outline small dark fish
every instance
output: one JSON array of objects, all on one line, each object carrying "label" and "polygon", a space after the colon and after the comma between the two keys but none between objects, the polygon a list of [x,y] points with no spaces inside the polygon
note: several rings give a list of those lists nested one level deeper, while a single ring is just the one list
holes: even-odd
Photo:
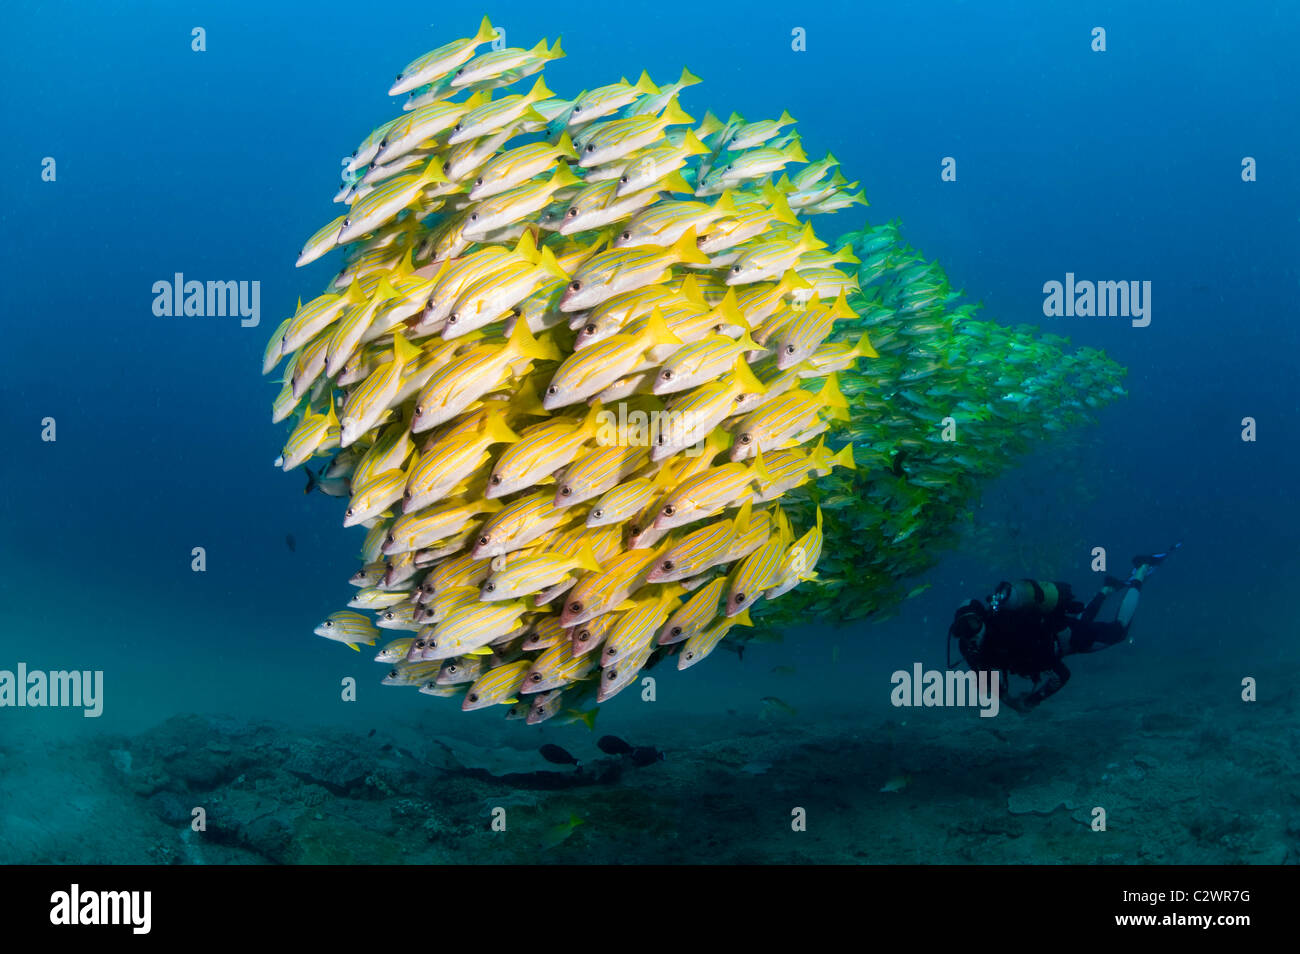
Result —
[{"label": "small dark fish", "polygon": [[368,738],[374,736],[376,732],[376,729],[372,728],[369,732],[367,736]]},{"label": "small dark fish", "polygon": [[285,541],[288,547],[291,552],[296,552],[296,541],[293,534],[286,534]]},{"label": "small dark fish", "polygon": [[557,764],[571,764],[580,767],[582,763],[567,751],[557,745],[551,744],[547,744],[540,747],[538,751],[547,761]]},{"label": "small dark fish", "polygon": [[643,767],[665,759],[664,753],[652,747],[646,746],[639,746],[634,748],[630,754],[631,760],[636,767]]},{"label": "small dark fish", "polygon": [[605,735],[598,740],[597,745],[599,749],[607,754],[614,755],[620,755],[629,754],[634,751],[633,747],[625,741],[617,737],[610,735]]}]

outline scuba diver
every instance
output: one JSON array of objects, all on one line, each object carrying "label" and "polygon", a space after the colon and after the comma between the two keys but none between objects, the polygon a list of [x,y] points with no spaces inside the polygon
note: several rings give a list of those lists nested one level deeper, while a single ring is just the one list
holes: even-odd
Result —
[{"label": "scuba diver", "polygon": [[[1125,640],[1139,602],[1141,589],[1145,580],[1180,544],[1163,553],[1133,557],[1133,572],[1126,581],[1107,575],[1103,587],[1086,605],[1076,600],[1069,584],[1022,580],[1015,583],[1001,582],[985,605],[974,599],[958,608],[949,631],[949,668],[953,668],[950,640],[957,639],[959,651],[972,670],[1000,672],[999,694],[1002,701],[1023,714],[1060,690],[1071,676],[1063,661],[1064,656],[1097,651]],[[1107,597],[1120,589],[1124,593],[1113,621],[1095,620]],[[1032,680],[1033,688],[1016,696],[1009,693],[1008,674],[1013,674]]]}]

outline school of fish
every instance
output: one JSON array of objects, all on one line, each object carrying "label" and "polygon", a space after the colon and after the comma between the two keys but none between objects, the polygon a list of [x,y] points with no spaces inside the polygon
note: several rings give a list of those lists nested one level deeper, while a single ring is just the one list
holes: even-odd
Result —
[{"label": "school of fish", "polygon": [[[307,488],[347,500],[343,523],[367,528],[350,607],[319,623],[314,632],[358,649],[392,633],[375,658],[391,667],[383,683],[459,699],[464,710],[504,706],[508,718],[592,722],[597,707],[666,659],[686,670],[721,646],[736,648],[777,605],[806,592],[799,607],[870,603],[908,571],[889,547],[915,536],[906,552],[941,534],[975,479],[997,471],[1033,434],[1007,440],[1026,414],[1050,415],[1089,378],[1118,380],[1118,369],[1094,352],[1069,365],[1057,347],[949,308],[956,298],[939,271],[900,247],[896,225],[862,231],[834,247],[816,237],[810,217],[867,203],[830,156],[809,162],[789,115],[759,121],[688,116],[677,95],[700,81],[687,70],[663,87],[644,74],[561,99],[547,88],[541,72],[564,52],[544,39],[530,49],[505,47],[486,16],[477,33],[430,51],[401,70],[388,92],[407,97],[400,115],[371,131],[347,160],[335,200],[347,209],[305,242],[299,266],[343,248],[343,270],[275,330],[264,355],[265,375],[284,365],[272,419],[294,422],[277,465],[307,470]],[[932,447],[939,416],[970,420],[972,442]],[[906,511],[889,510],[876,481],[909,483]]]}]

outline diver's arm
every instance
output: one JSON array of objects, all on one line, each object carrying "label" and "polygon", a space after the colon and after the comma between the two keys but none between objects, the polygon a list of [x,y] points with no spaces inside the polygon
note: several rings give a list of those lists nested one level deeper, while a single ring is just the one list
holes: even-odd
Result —
[{"label": "diver's arm", "polygon": [[1034,708],[1047,698],[1059,691],[1068,681],[1071,674],[1069,670],[1061,660],[1057,660],[1052,669],[1045,673],[1040,681],[1036,680],[1034,689],[1021,697],[1015,702],[1008,702],[1018,711],[1027,711]]}]

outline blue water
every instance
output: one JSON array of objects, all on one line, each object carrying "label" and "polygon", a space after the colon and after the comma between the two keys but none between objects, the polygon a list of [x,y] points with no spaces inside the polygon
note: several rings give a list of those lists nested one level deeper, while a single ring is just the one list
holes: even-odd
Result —
[{"label": "blue water", "polygon": [[[513,46],[561,36],[568,57],[546,67],[546,84],[563,96],[647,71],[664,83],[687,66],[705,80],[681,96],[691,115],[795,116],[810,158],[832,151],[872,204],[817,221],[822,237],[899,217],[906,237],[1001,322],[1031,324],[1105,351],[1128,368],[1129,397],[1106,410],[1077,449],[1044,448],[987,490],[986,511],[1017,526],[1015,543],[952,554],[925,578],[935,585],[883,624],[817,625],[738,663],[730,654],[664,680],[654,707],[625,692],[601,715],[606,729],[651,732],[659,720],[732,711],[756,720],[761,696],[779,694],[815,723],[817,711],[887,715],[888,674],[917,660],[940,667],[951,607],[1013,574],[1075,580],[1087,588],[1091,547],[1104,546],[1114,563],[1180,539],[1187,545],[1148,585],[1131,645],[1082,663],[1063,697],[1098,698],[1122,685],[1143,696],[1143,672],[1177,674],[1194,659],[1216,678],[1174,680],[1181,708],[1234,696],[1242,679],[1294,661],[1296,571],[1297,295],[1300,290],[1300,117],[1295,108],[1300,10],[1289,4],[1121,4],[954,3],[678,4],[499,4],[487,10]],[[399,724],[490,740],[535,731],[378,683],[377,665],[312,635],[313,624],[346,601],[362,530],[340,528],[341,505],[271,467],[287,433],[268,413],[277,388],[258,374],[266,338],[297,301],[317,295],[338,258],[295,270],[296,251],[330,217],[341,158],[394,110],[385,94],[394,72],[419,53],[471,31],[485,10],[464,4],[245,3],[8,4],[0,63],[5,125],[0,362],[0,668],[104,669],[107,695],[100,720],[51,711],[0,709],[0,736],[66,742],[93,732],[133,733],[185,711],[367,729]],[[1154,313],[1146,329],[1117,318],[1044,318],[1042,285],[1069,272],[1081,278],[1151,281]],[[151,286],[180,272],[190,279],[260,281],[261,326],[243,329],[236,318],[157,318]],[[340,702],[339,681],[356,676],[358,701]],[[1293,732],[1296,725],[1262,716],[1261,732]],[[206,548],[207,572],[191,572],[191,548]],[[940,181],[944,156],[957,158],[957,182]],[[1257,419],[1258,441],[1241,441],[1242,418]],[[1258,160],[1258,181],[1241,181],[1245,156]],[[1106,52],[1089,49],[1095,26],[1107,30]],[[206,29],[206,52],[191,51],[193,27]],[[791,51],[792,29],[806,29],[807,51]],[[57,442],[40,440],[45,417],[57,421]],[[61,777],[48,774],[41,795],[58,797]],[[770,668],[797,662],[798,675],[780,680]],[[46,156],[57,162],[57,181],[41,180]]]}]

